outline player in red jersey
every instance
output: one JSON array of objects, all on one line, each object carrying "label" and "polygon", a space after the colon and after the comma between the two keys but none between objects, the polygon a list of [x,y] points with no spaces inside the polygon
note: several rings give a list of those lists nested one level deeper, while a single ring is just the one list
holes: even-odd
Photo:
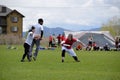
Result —
[{"label": "player in red jersey", "polygon": [[61,42],[62,46],[62,56],[61,54],[62,58],[62,62],[64,62],[65,54],[65,52],[67,52],[71,55],[69,56],[72,56],[76,62],[80,62],[77,57],[77,56],[72,47],[73,43],[78,41],[81,42],[79,40],[75,39],[74,39],[72,34],[69,34],[67,38],[66,40],[65,38],[65,40]]},{"label": "player in red jersey", "polygon": [[65,34],[63,33],[61,37],[61,41],[63,41],[67,38],[65,38]]},{"label": "player in red jersey", "polygon": [[61,35],[60,33],[57,37],[58,41],[58,46],[60,46],[61,40]]}]

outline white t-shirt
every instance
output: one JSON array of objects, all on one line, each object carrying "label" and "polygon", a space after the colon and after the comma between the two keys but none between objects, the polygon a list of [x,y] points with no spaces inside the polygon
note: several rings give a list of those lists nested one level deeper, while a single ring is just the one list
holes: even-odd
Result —
[{"label": "white t-shirt", "polygon": [[41,30],[43,30],[43,26],[39,24],[36,24],[35,26],[34,24],[35,30],[34,34],[39,34],[40,35],[41,34]]},{"label": "white t-shirt", "polygon": [[34,37],[33,32],[29,32],[26,39],[25,43],[29,44],[31,47],[32,42]]}]

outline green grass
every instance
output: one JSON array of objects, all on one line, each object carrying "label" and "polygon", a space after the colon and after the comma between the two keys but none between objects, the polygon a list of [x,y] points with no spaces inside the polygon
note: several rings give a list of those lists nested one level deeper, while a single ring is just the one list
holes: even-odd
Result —
[{"label": "green grass", "polygon": [[43,50],[39,51],[38,58],[37,56],[37,61],[28,62],[26,58],[25,60],[27,61],[23,62],[20,62],[21,59],[23,54],[24,50],[23,46],[17,46],[17,48],[16,50],[12,49],[7,49],[6,46],[2,45],[0,45],[0,80],[120,80],[120,51],[107,51],[109,52],[101,51],[75,51],[81,61],[79,64],[79,62],[75,62],[68,54],[66,54],[65,61],[63,64],[61,61],[61,50],[62,49],[58,48],[54,50]]}]

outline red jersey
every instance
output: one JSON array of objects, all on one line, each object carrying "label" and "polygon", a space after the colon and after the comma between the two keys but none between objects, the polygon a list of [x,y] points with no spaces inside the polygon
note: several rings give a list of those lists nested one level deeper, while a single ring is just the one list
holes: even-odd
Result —
[{"label": "red jersey", "polygon": [[97,46],[96,43],[92,43],[94,44],[91,46],[96,47]]},{"label": "red jersey", "polygon": [[52,41],[53,37],[52,39],[52,36],[49,36],[49,41]]},{"label": "red jersey", "polygon": [[77,40],[73,38],[72,40],[66,39],[64,43],[62,44],[67,44],[71,46],[64,46],[68,49],[71,49],[73,43],[77,41]]},{"label": "red jersey", "polygon": [[61,36],[61,41],[64,41],[66,39],[65,36]]},{"label": "red jersey", "polygon": [[61,36],[57,36],[57,38],[60,42],[61,40]]}]

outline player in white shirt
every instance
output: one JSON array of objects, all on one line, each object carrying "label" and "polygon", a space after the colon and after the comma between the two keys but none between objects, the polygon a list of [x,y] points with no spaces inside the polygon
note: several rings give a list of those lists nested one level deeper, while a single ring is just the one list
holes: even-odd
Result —
[{"label": "player in white shirt", "polygon": [[36,45],[36,49],[33,55],[33,58],[35,61],[38,54],[40,44],[40,40],[42,40],[43,34],[43,19],[41,18],[39,19],[38,20],[38,24],[34,25],[35,29],[35,30],[34,34],[39,35],[39,38],[37,39],[33,39],[33,40],[30,50],[30,57],[32,57],[32,50],[34,46],[34,43]]},{"label": "player in white shirt", "polygon": [[21,62],[24,62],[25,57],[27,56],[28,61],[32,61],[31,60],[29,56],[29,50],[32,43],[34,37],[35,37],[33,33],[35,32],[35,27],[32,27],[29,31],[26,39],[24,45],[24,52]]}]

